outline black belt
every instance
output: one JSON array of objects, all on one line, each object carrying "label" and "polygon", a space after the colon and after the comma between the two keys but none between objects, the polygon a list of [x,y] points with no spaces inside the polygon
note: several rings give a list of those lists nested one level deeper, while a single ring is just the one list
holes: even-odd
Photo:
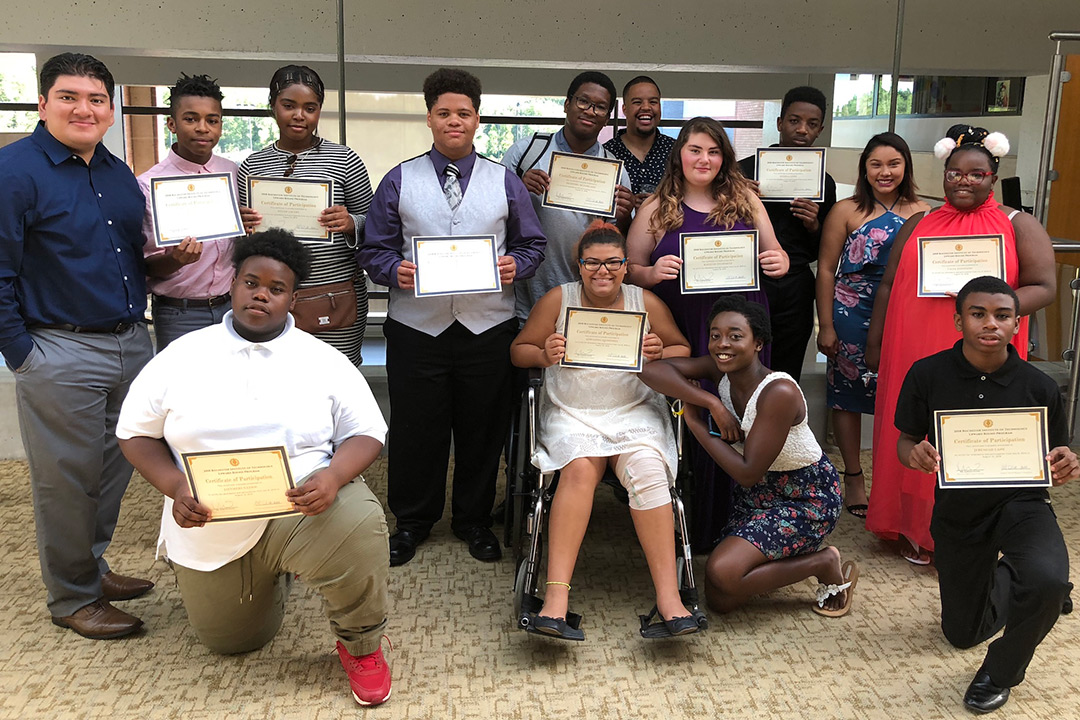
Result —
[{"label": "black belt", "polygon": [[154,302],[163,306],[183,308],[213,308],[230,302],[231,298],[231,294],[227,293],[215,297],[200,299],[188,299],[167,297],[167,296],[154,295]]},{"label": "black belt", "polygon": [[37,324],[29,327],[31,329],[47,329],[68,331],[78,333],[121,334],[134,327],[138,323],[126,322],[121,322],[114,325],[105,327],[91,326],[79,326],[65,323],[51,324]]}]

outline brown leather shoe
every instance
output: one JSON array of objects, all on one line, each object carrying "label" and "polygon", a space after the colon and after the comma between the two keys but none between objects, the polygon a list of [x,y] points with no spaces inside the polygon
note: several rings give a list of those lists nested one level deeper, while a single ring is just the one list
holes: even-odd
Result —
[{"label": "brown leather shoe", "polygon": [[53,624],[73,630],[81,636],[91,639],[108,639],[126,636],[138,630],[143,624],[142,620],[118,609],[105,600],[97,600],[81,608],[72,615],[64,617],[52,617]]},{"label": "brown leather shoe", "polygon": [[129,600],[143,595],[153,588],[155,584],[148,580],[123,576],[110,571],[101,578],[102,591],[104,599],[108,601]]}]

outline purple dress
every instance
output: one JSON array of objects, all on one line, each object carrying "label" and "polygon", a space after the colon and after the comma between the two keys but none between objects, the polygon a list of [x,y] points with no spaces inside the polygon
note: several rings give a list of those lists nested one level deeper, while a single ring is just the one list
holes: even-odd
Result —
[{"label": "purple dress", "polygon": [[[731,513],[734,482],[713,460],[688,432],[686,438],[686,454],[691,461],[694,479],[690,501],[691,511],[691,544],[694,552],[709,552],[724,536],[724,530]],[[714,303],[722,293],[682,294],[679,279],[661,281],[651,289],[670,309],[677,326],[690,342],[692,357],[708,355],[708,316]],[[701,213],[683,204],[684,220],[682,226],[665,233],[649,257],[652,264],[665,255],[679,255],[679,237],[681,233],[753,229],[753,225],[737,222],[730,228],[721,228],[707,221],[707,213]],[[769,308],[766,293],[761,290],[739,293],[748,300]],[[771,346],[766,344],[759,355],[762,363],[769,367]],[[710,392],[716,392],[711,383],[702,383],[703,388]]]}]

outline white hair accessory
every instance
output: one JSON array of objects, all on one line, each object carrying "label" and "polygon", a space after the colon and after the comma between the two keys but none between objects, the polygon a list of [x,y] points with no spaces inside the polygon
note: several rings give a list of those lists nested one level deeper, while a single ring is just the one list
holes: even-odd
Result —
[{"label": "white hair accessory", "polygon": [[937,159],[942,160],[946,159],[957,146],[956,142],[952,138],[946,137],[938,141],[934,147],[934,154]]},{"label": "white hair accessory", "polygon": [[1008,152],[1010,148],[1009,142],[1007,138],[1003,133],[997,132],[992,132],[983,140],[982,144],[996,159],[1005,156]]}]

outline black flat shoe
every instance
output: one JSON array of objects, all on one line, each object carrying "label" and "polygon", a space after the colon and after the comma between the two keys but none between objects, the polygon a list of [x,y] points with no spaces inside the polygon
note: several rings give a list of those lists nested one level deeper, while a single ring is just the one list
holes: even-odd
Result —
[{"label": "black flat shoe", "polygon": [[980,668],[968,687],[963,699],[965,707],[974,712],[982,714],[989,713],[1003,706],[1008,700],[1010,693],[1010,688],[1006,687],[1002,688],[994,684],[989,675],[984,669]]},{"label": "black flat shoe", "polygon": [[585,636],[583,631],[568,624],[564,618],[554,618],[536,615],[532,619],[527,629],[531,632],[559,639],[574,641],[585,641]]},{"label": "black flat shoe", "polygon": [[405,530],[398,530],[389,537],[389,558],[391,567],[401,566],[412,560],[415,555],[418,545],[427,539],[427,533]]},{"label": "black flat shoe", "polygon": [[671,636],[678,636],[692,634],[698,632],[700,628],[697,620],[693,615],[689,616],[674,617],[670,619],[665,619],[661,618]]},{"label": "black flat shoe", "polygon": [[502,555],[500,542],[489,528],[481,527],[475,527],[460,531],[454,530],[454,535],[468,544],[470,554],[476,559],[489,562],[499,560]]}]

